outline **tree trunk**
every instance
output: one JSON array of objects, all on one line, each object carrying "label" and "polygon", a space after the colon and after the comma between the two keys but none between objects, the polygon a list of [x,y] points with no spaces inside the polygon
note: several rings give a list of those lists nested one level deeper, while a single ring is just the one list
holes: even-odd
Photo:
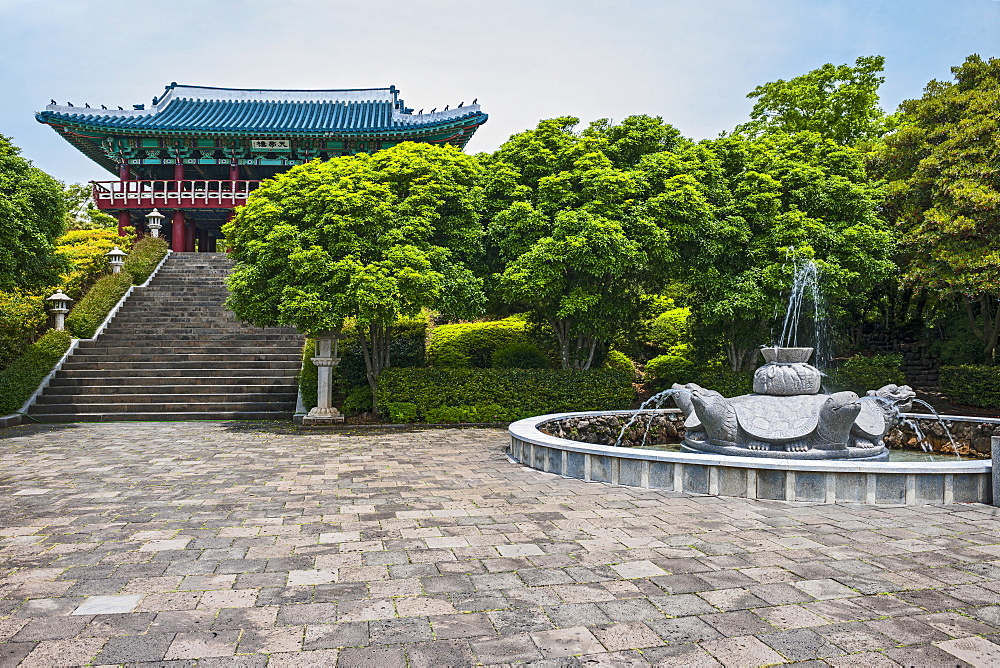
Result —
[{"label": "tree trunk", "polygon": [[381,415],[377,397],[377,381],[381,372],[390,366],[389,353],[389,346],[391,339],[391,327],[378,323],[372,323],[364,327],[359,327],[359,338],[366,366],[366,379],[372,393],[372,404],[375,415]]},{"label": "tree trunk", "polygon": [[[986,294],[979,297],[976,304],[969,300],[963,301],[970,328],[975,336],[980,339],[982,344],[983,364],[992,365],[995,361],[995,353],[1000,337],[1000,307],[997,303],[997,296],[992,294]],[[976,313],[975,304],[979,306],[978,318]]]},{"label": "tree trunk", "polygon": [[559,347],[561,368],[565,369],[586,370],[590,369],[592,364],[598,342],[595,337],[582,334],[577,334],[574,338],[570,333],[572,321],[568,319],[553,319],[549,321],[555,333]]}]

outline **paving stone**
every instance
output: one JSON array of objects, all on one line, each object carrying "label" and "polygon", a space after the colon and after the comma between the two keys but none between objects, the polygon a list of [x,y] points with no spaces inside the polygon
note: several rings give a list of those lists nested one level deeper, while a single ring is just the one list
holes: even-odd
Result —
[{"label": "paving stone", "polygon": [[644,624],[660,636],[667,645],[690,643],[717,638],[723,634],[698,617],[685,617],[681,618],[648,621]]},{"label": "paving stone", "polygon": [[303,646],[305,650],[316,650],[346,647],[355,647],[369,644],[369,622],[348,622],[350,623],[313,625],[306,626]]},{"label": "paving stone", "polygon": [[175,634],[173,639],[163,658],[168,659],[200,659],[208,657],[227,657],[235,654],[237,642],[240,634],[238,631],[218,631],[216,632],[183,632]]},{"label": "paving stone", "polygon": [[115,664],[162,661],[174,638],[174,633],[150,633],[142,635],[120,636],[109,638],[102,651],[95,659],[95,663],[102,664]]},{"label": "paving stone", "polygon": [[743,636],[712,640],[701,643],[701,646],[711,654],[727,668],[747,668],[777,663],[785,663],[784,658],[761,640],[751,636]]},{"label": "paving stone", "polygon": [[420,642],[406,646],[410,668],[438,668],[442,666],[463,666],[472,665],[475,661],[471,647],[469,642],[464,640],[436,640],[438,641]]},{"label": "paving stone", "polygon": [[811,629],[794,629],[773,633],[761,634],[756,637],[788,659],[794,661],[802,661],[812,659],[818,659],[845,654],[843,650],[831,643],[825,638]]},{"label": "paving stone", "polygon": [[406,668],[407,663],[403,647],[377,647],[351,648],[341,650],[337,656],[337,666],[353,668]]},{"label": "paving stone", "polygon": [[490,639],[471,641],[471,649],[480,663],[487,664],[507,664],[517,662],[531,662],[541,659],[543,655],[527,633],[519,633]]},{"label": "paving stone", "polygon": [[613,652],[621,650],[654,647],[662,644],[661,638],[642,622],[635,621],[593,628],[592,632],[608,651]]},{"label": "paving stone", "polygon": [[529,635],[541,652],[544,658],[554,658],[602,652],[607,651],[588,629],[583,627],[573,627],[547,631],[535,632]]}]

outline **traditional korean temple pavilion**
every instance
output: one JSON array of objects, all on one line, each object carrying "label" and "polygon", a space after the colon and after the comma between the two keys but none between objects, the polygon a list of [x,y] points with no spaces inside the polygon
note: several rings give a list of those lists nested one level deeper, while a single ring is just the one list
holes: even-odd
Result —
[{"label": "traditional korean temple pavilion", "polygon": [[326,159],[362,152],[372,152],[406,141],[450,144],[463,148],[487,116],[475,103],[425,113],[406,107],[396,87],[336,90],[252,90],[179,85],[172,82],[149,108],[137,103],[131,110],[52,105],[35,115],[39,122],[49,125],[87,156],[117,176],[117,180],[93,182],[94,198],[99,209],[117,216],[120,231],[129,224],[143,231],[146,215],[155,207],[172,220],[163,229],[174,251],[213,251],[222,225],[264,179],[315,158]]}]

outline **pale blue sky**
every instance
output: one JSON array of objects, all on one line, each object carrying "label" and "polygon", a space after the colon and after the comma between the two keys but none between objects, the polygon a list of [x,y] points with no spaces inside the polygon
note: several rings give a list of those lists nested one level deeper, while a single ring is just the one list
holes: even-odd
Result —
[{"label": "pale blue sky", "polygon": [[493,150],[511,134],[533,126],[539,119],[569,114],[587,121],[643,113],[662,116],[690,138],[712,137],[744,121],[752,103],[744,96],[758,84],[800,74],[826,63],[853,62],[858,55],[883,54],[887,61],[882,106],[890,111],[903,99],[918,97],[929,79],[950,79],[949,67],[961,63],[967,55],[1000,56],[1000,2],[991,0],[239,0],[0,0],[0,133],[11,137],[29,160],[60,179],[75,182],[112,178],[32,116],[51,99],[113,107],[148,102],[170,82],[213,86],[269,88],[336,88],[397,86],[409,106],[428,109],[477,98],[490,119],[469,145],[469,152]]}]

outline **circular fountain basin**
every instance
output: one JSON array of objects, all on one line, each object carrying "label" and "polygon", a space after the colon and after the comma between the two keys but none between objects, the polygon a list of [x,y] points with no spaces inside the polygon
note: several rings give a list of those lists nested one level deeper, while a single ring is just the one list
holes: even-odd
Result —
[{"label": "circular fountain basin", "polygon": [[539,425],[566,418],[584,416],[630,415],[635,412],[622,410],[550,414],[525,419],[512,423],[509,428],[511,439],[508,455],[511,460],[539,470],[577,479],[650,489],[765,500],[886,505],[946,504],[971,502],[988,503],[992,501],[991,464],[990,460],[967,460],[916,462],[828,460],[824,461],[772,459],[597,445],[552,436],[539,431]]}]

